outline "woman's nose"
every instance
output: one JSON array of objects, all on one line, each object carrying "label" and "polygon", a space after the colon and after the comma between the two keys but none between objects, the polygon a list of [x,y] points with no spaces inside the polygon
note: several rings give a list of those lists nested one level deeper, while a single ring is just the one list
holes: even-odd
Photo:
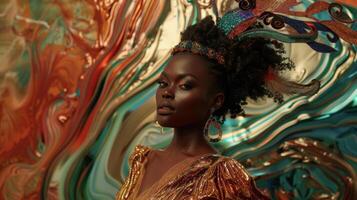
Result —
[{"label": "woman's nose", "polygon": [[171,89],[167,89],[163,92],[162,97],[165,98],[174,98],[174,94],[172,90],[171,92]]}]

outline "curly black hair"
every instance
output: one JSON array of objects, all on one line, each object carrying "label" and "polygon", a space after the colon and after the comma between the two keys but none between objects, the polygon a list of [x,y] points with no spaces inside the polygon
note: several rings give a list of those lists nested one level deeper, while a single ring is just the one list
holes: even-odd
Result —
[{"label": "curly black hair", "polygon": [[[295,65],[290,59],[284,56],[285,51],[283,44],[277,41],[260,37],[252,38],[248,38],[240,41],[236,41],[228,39],[224,32],[217,27],[211,16],[208,16],[195,24],[187,27],[185,31],[181,33],[181,41],[186,41],[188,40],[197,42],[203,45],[223,54],[225,59],[225,64],[219,64],[216,60],[205,58],[211,62],[210,70],[216,75],[218,88],[225,92],[225,100],[223,106],[212,114],[225,120],[225,116],[229,111],[231,119],[239,115],[246,116],[242,106],[247,104],[246,99],[249,97],[254,100],[265,97],[272,97],[277,102],[282,102],[282,96],[274,94],[265,87],[265,80],[264,78],[268,71],[268,67],[278,71],[294,69]],[[261,25],[255,24],[251,29]]]}]

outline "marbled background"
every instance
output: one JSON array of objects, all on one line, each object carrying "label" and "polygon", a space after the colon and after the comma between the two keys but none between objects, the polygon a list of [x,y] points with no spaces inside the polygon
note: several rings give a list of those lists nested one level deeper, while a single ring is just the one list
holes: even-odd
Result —
[{"label": "marbled background", "polygon": [[[134,146],[139,143],[160,148],[168,144],[172,135],[170,128],[164,129],[165,134],[160,134],[160,128],[155,125],[155,100],[156,78],[166,65],[170,49],[179,41],[180,33],[187,26],[212,13],[209,0],[28,0],[0,0],[0,199],[113,199],[128,171],[127,159]],[[283,75],[302,84],[316,78],[322,81],[321,89],[315,96],[305,97],[296,95],[287,97],[283,104],[278,105],[269,99],[250,102],[246,107],[247,118],[227,119],[223,129],[225,133],[222,141],[214,145],[222,154],[232,156],[240,161],[256,179],[258,186],[269,191],[273,199],[357,199],[357,68],[356,47],[343,42],[332,45],[339,51],[328,54],[317,53],[305,44],[286,44],[287,53],[296,63],[296,70]],[[346,11],[353,19],[357,19],[357,4],[355,0],[343,1],[346,5]],[[236,2],[230,0],[216,1],[221,14]],[[303,0],[295,9],[305,8],[315,1]],[[330,18],[327,12],[316,15],[322,18]],[[357,31],[357,23],[350,26]],[[326,42],[326,38],[320,40]]]}]

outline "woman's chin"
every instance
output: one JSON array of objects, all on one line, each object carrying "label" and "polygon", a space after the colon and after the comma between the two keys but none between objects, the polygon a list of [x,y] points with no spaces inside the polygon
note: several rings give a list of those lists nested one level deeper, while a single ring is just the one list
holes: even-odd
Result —
[{"label": "woman's chin", "polygon": [[177,127],[180,123],[181,122],[176,119],[178,118],[173,115],[163,115],[157,114],[156,118],[157,122],[161,125],[159,126],[171,128]]},{"label": "woman's chin", "polygon": [[165,127],[170,127],[170,128],[174,126],[174,122],[173,124],[170,120],[159,118],[158,116],[157,121],[158,122],[160,126]]}]

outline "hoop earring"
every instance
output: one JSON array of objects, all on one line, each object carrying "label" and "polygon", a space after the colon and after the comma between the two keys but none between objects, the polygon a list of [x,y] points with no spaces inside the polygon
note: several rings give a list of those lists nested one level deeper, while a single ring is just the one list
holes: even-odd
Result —
[{"label": "hoop earring", "polygon": [[[222,136],[222,131],[221,126],[223,123],[223,121],[221,120],[217,120],[216,117],[213,116],[213,109],[211,109],[211,114],[205,125],[204,130],[204,137],[210,142],[217,142],[221,140]],[[209,128],[212,124],[218,131],[218,136],[214,138],[210,137],[209,134]]]},{"label": "hoop earring", "polygon": [[163,127],[159,124],[157,120],[156,119],[155,123],[157,127],[160,127],[160,134],[164,135],[162,134],[164,134]]}]

